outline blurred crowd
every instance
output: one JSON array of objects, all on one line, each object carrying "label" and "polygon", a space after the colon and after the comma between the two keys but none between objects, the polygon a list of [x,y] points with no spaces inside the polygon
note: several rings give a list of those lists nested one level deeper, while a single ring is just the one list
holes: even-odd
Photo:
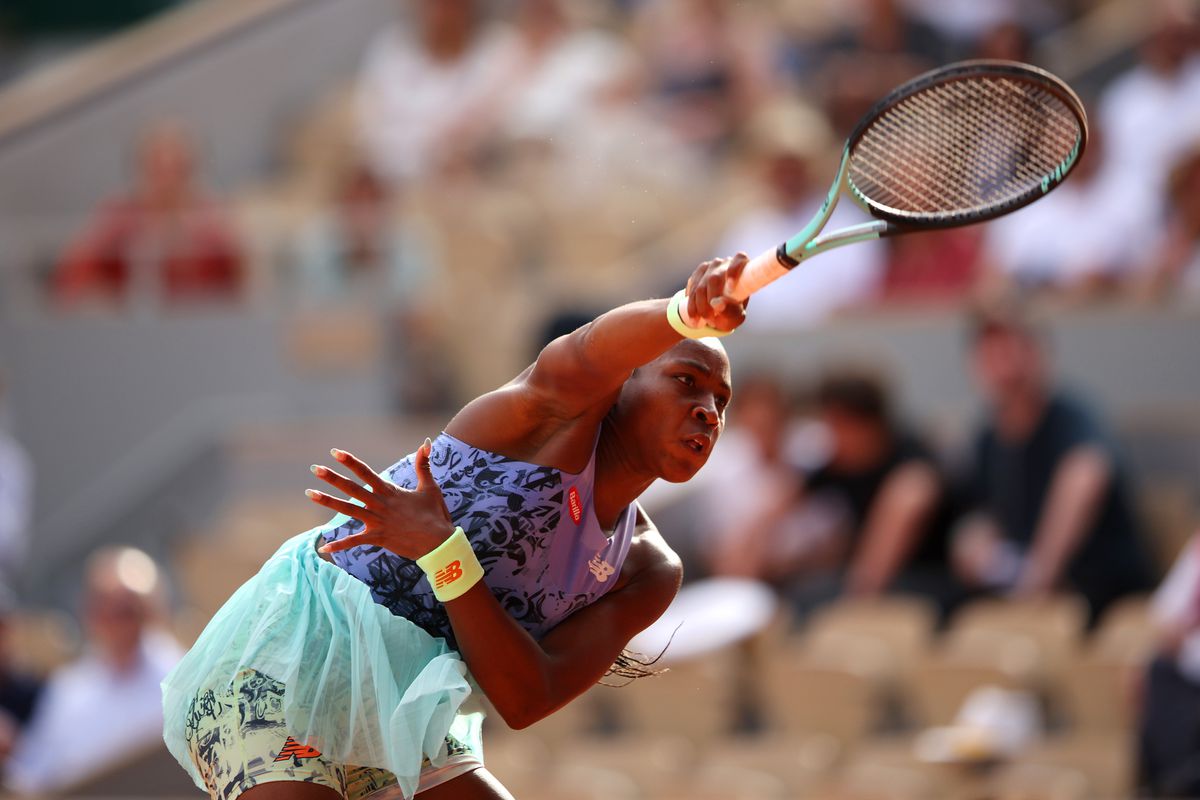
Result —
[{"label": "blurred crowd", "polygon": [[[402,411],[444,411],[462,400],[454,387],[507,379],[547,336],[633,295],[674,290],[699,258],[770,248],[803,226],[825,195],[839,141],[873,102],[902,80],[955,58],[988,57],[1038,62],[1038,41],[1089,12],[1090,2],[870,0],[839,4],[702,0],[514,0],[499,10],[483,0],[407,0],[367,47],[356,83],[320,101],[279,148],[284,168],[266,180],[218,191],[205,182],[204,145],[175,120],[152,120],[139,140],[127,188],[104,201],[64,247],[43,288],[56,313],[172,313],[190,307],[368,308],[388,321],[408,381],[396,402]],[[1084,596],[1094,621],[1119,598],[1151,591],[1168,565],[1155,563],[1137,514],[1134,480],[1097,406],[1056,381],[1045,330],[1025,309],[1030,297],[1068,304],[1128,302],[1164,307],[1200,305],[1200,33],[1181,5],[1155,3],[1130,67],[1086,96],[1093,137],[1074,177],[1037,204],[985,227],[918,234],[833,251],[753,300],[748,327],[787,334],[853,309],[936,307],[966,316],[969,370],[987,403],[973,438],[952,457],[897,413],[884,372],[839,363],[802,390],[761,374],[740,380],[729,432],[698,482],[708,505],[684,531],[665,531],[687,559],[689,576],[750,576],[771,584],[802,620],[826,602],[898,592],[926,596],[945,616],[979,595],[1037,599],[1068,589]],[[143,553],[126,549],[96,553],[79,607],[86,648],[79,660],[42,678],[10,668],[4,621],[16,606],[0,600],[0,754],[9,786],[29,793],[67,784],[152,737],[160,679],[180,649],[159,627],[165,595],[158,569]],[[1147,788],[1200,793],[1200,580],[1196,544],[1188,545],[1155,602],[1163,640],[1147,681],[1142,761]],[[0,434],[0,572],[18,569],[27,546],[32,475],[20,445]],[[845,201],[830,224],[841,227],[866,217]]]},{"label": "blurred crowd", "polygon": [[[868,106],[903,79],[958,57],[993,57],[1038,62],[1037,43],[1092,10],[1084,2],[932,4],[908,0],[866,0],[815,9],[803,3],[684,0],[590,3],[561,0],[520,0],[500,8],[481,0],[400,2],[398,21],[368,44],[354,85],[320,100],[279,147],[283,166],[275,176],[218,192],[205,184],[204,147],[175,122],[150,121],[140,141],[128,188],[103,202],[49,270],[47,293],[57,309],[171,307],[202,303],[289,307],[368,302],[393,316],[400,339],[443,342],[463,371],[486,369],[487,358],[474,362],[446,320],[420,310],[460,301],[471,282],[496,284],[488,305],[525,322],[495,347],[525,353],[557,318],[591,314],[626,296],[672,287],[700,256],[767,249],[799,228],[823,198],[838,142]],[[1159,2],[1147,9],[1146,29],[1132,66],[1102,85],[1084,87],[1093,136],[1075,176],[1042,202],[986,227],[909,236],[836,251],[762,297],[750,325],[786,332],[856,307],[956,306],[982,293],[1011,290],[1085,304],[1112,300],[1195,306],[1200,289],[1200,65],[1195,24],[1183,3]],[[832,224],[853,223],[863,212],[843,202]],[[582,301],[577,286],[594,289]]]}]

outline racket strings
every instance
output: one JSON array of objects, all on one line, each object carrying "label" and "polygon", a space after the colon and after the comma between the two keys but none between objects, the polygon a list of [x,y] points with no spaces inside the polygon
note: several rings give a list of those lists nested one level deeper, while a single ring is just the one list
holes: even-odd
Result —
[{"label": "racket strings", "polygon": [[848,175],[852,186],[869,201],[918,220],[986,211],[1025,196],[1067,159],[1083,133],[1075,115],[1057,95],[1031,82],[988,76],[935,85],[904,98],[874,121],[853,148]]}]

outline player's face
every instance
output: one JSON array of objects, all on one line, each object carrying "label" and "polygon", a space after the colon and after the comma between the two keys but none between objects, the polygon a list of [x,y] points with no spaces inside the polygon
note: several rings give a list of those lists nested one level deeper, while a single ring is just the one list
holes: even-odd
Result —
[{"label": "player's face", "polygon": [[707,460],[725,425],[725,411],[732,397],[729,360],[723,348],[717,340],[701,339],[682,342],[654,361],[637,370],[623,388],[613,415],[620,437],[636,459],[652,473],[671,482],[682,482],[691,478]]}]

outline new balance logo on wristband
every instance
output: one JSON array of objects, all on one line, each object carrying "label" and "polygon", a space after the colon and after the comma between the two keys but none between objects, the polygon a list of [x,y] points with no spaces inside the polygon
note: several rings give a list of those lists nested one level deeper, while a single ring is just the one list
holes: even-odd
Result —
[{"label": "new balance logo on wristband", "polygon": [[463,576],[463,571],[461,561],[456,560],[451,562],[445,567],[435,573],[434,580],[434,588],[438,589],[448,585],[454,582]]}]

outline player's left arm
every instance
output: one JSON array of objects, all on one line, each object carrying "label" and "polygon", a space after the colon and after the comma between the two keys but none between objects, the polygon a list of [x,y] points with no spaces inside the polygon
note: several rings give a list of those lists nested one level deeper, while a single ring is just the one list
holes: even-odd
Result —
[{"label": "player's left arm", "polygon": [[[536,640],[507,613],[482,579],[445,605],[461,654],[472,675],[504,720],[513,728],[524,728],[553,712],[597,682],[614,662],[630,639],[660,616],[678,591],[683,568],[676,557],[638,506],[637,530],[616,584],[607,594],[563,621],[540,640]],[[442,545],[454,528],[440,491],[429,470],[429,441],[416,452],[417,489],[411,491],[391,484],[349,453],[338,451],[336,458],[360,479],[365,486],[320,466],[315,474],[359,502],[355,503],[311,490],[308,496],[319,504],[364,522],[363,531],[323,545],[322,551],[333,552],[364,545],[381,547],[413,561]]]},{"label": "player's left arm", "polygon": [[643,515],[638,521],[644,523],[631,546],[617,585],[600,599],[571,615],[537,642],[506,613],[482,581],[463,596],[446,604],[461,653],[478,683],[510,728],[524,728],[546,717],[600,681],[631,639],[661,616],[679,589],[682,573],[681,562]]}]

